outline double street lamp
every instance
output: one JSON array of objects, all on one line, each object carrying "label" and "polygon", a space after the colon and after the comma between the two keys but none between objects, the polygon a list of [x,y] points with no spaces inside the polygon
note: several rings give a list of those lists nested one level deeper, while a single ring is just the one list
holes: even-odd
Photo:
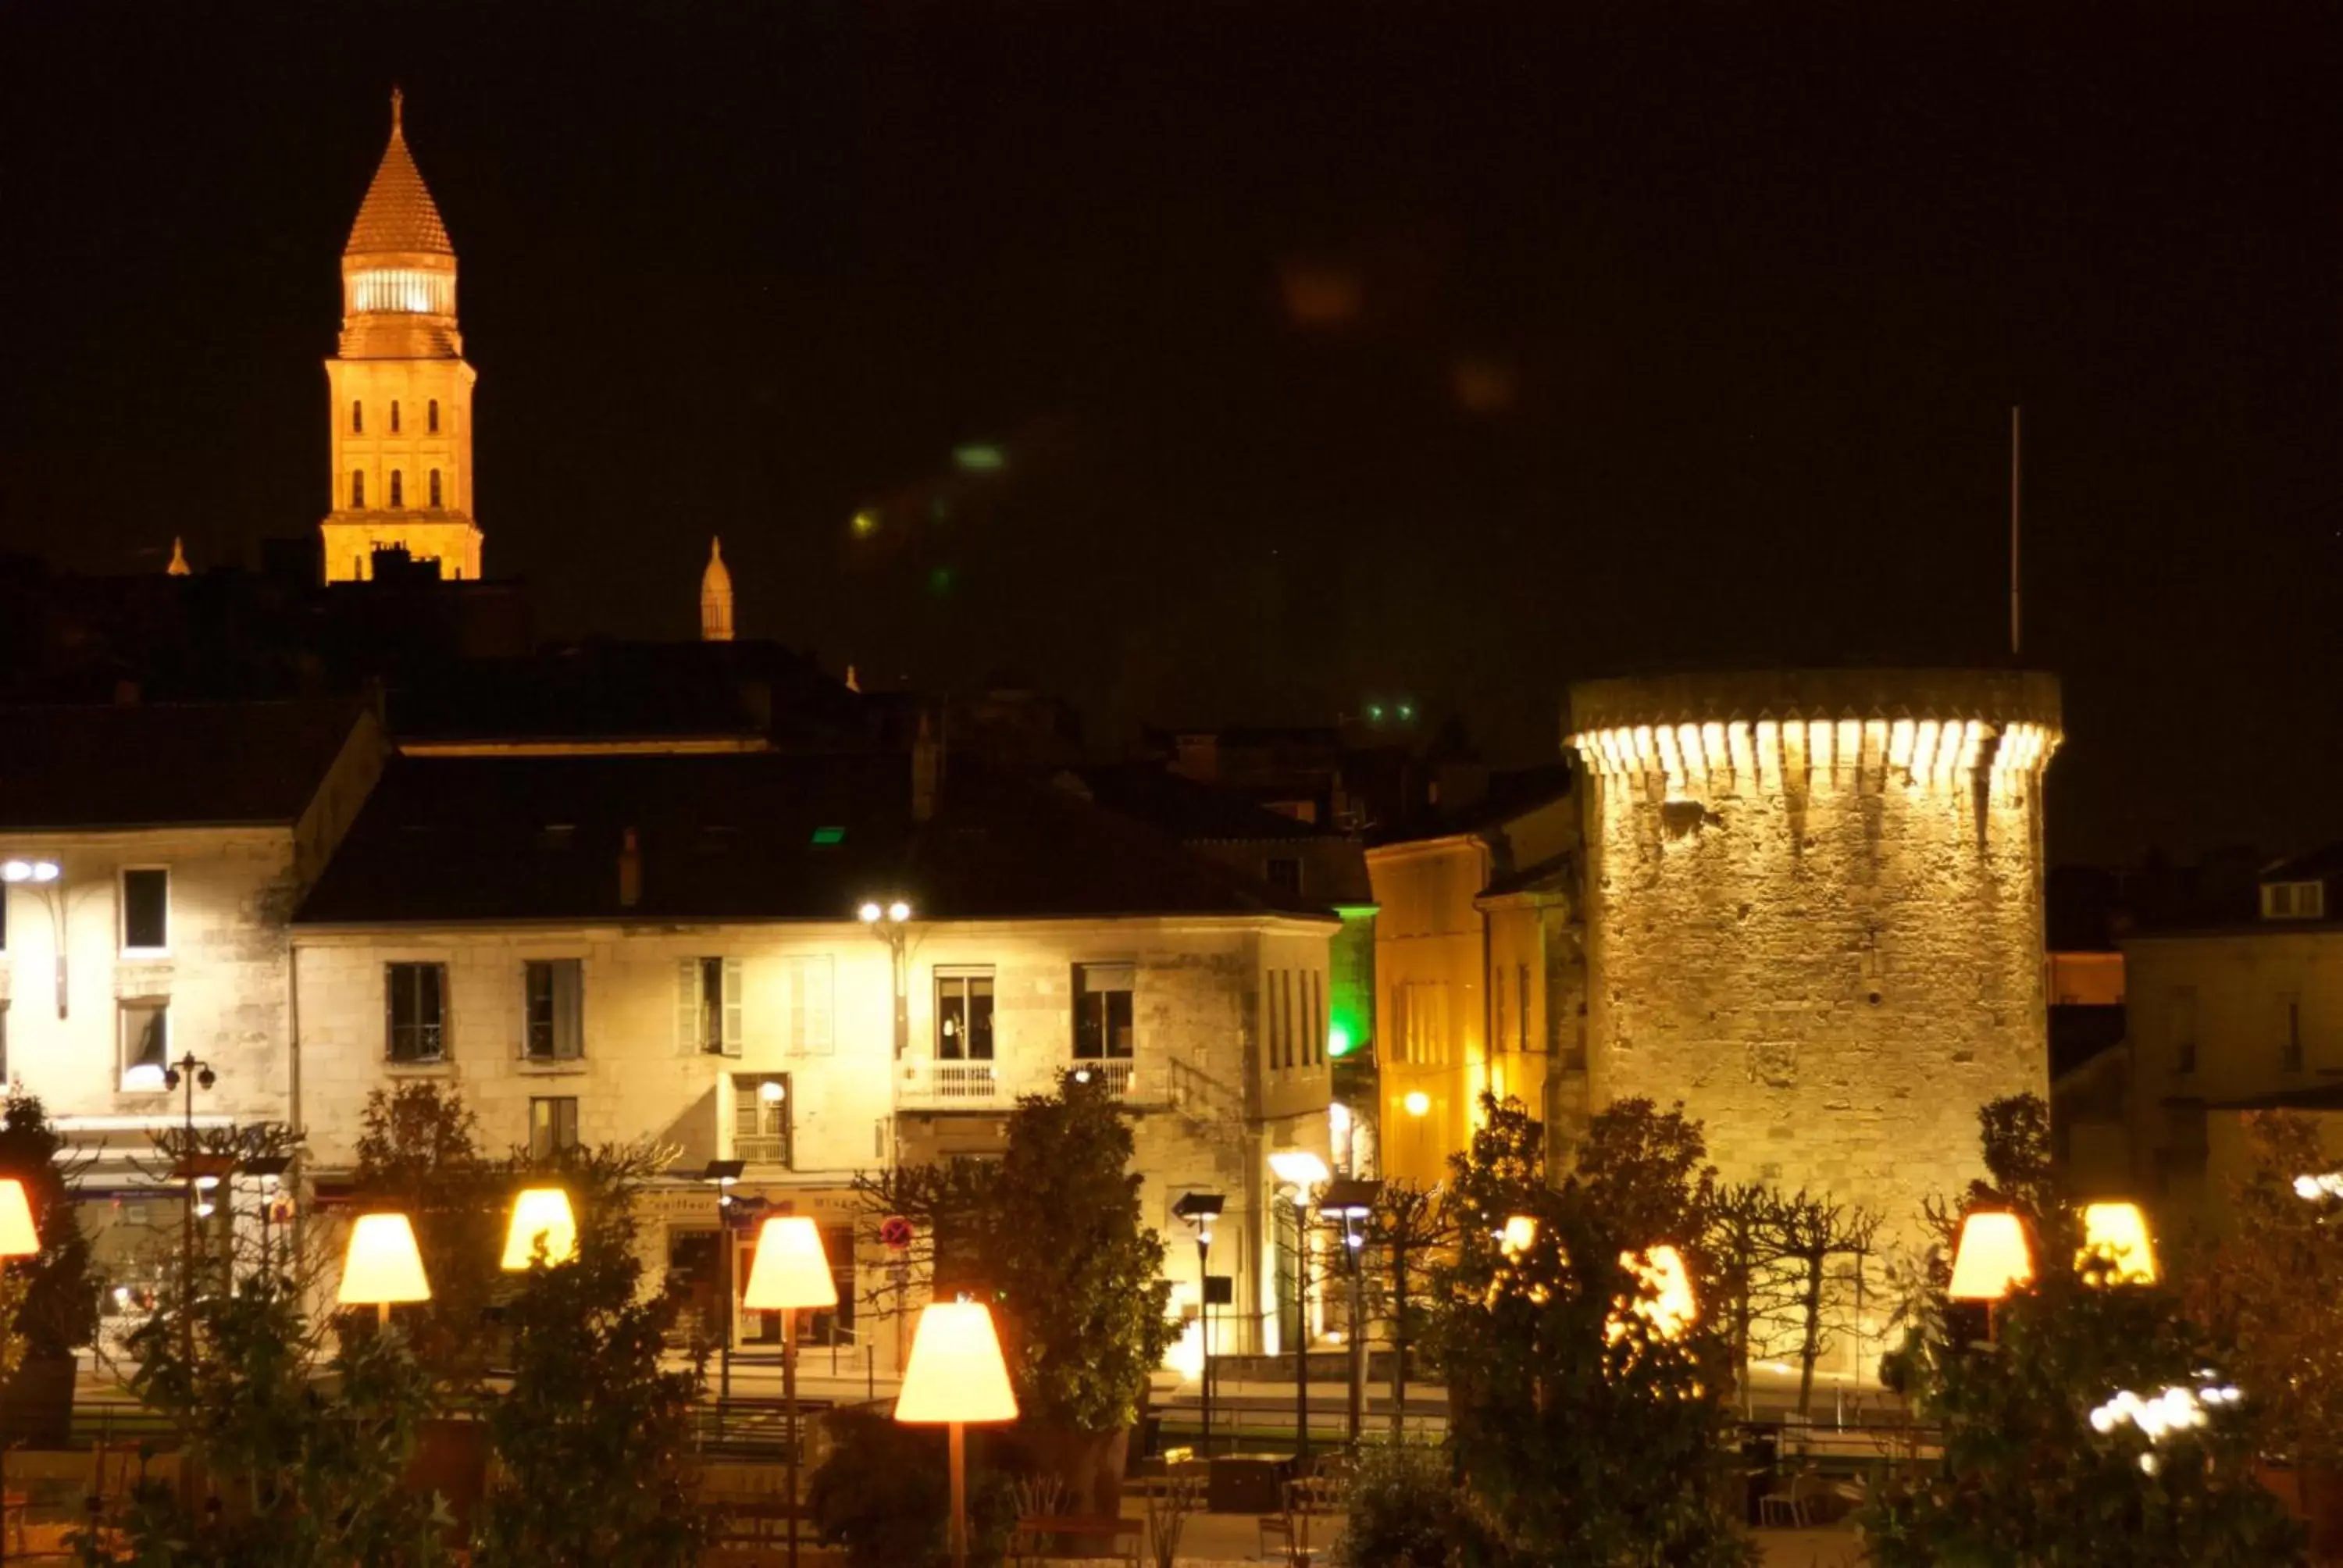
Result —
[{"label": "double street lamp", "polygon": [[857,910],[858,919],[890,947],[893,1019],[893,1057],[900,1060],[909,1050],[908,977],[905,963],[908,926],[913,916],[912,905],[900,897],[865,899]]},{"label": "double street lamp", "polygon": [[1307,1464],[1310,1442],[1307,1377],[1309,1238],[1308,1215],[1317,1186],[1327,1181],[1330,1172],[1324,1159],[1308,1150],[1290,1149],[1273,1151],[1268,1156],[1270,1167],[1289,1196],[1294,1215],[1295,1304],[1294,1362],[1297,1460]]},{"label": "double street lamp", "polygon": [[1339,1221],[1350,1277],[1351,1290],[1349,1336],[1350,1367],[1347,1429],[1349,1441],[1354,1447],[1361,1440],[1363,1420],[1366,1344],[1363,1297],[1363,1256],[1367,1223],[1383,1191],[1381,1181],[1344,1177],[1326,1183],[1320,1211],[1329,1219]]},{"label": "double street lamp", "polygon": [[1212,1439],[1212,1380],[1211,1329],[1212,1278],[1209,1268],[1212,1225],[1224,1209],[1224,1195],[1214,1192],[1192,1191],[1182,1195],[1173,1206],[1173,1213],[1195,1229],[1199,1272],[1199,1295],[1202,1417],[1202,1448],[1209,1458]]}]

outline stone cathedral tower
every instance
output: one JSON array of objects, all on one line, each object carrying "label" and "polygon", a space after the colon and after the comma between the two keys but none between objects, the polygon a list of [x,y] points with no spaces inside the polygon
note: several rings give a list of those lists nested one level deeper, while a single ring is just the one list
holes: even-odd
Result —
[{"label": "stone cathedral tower", "polygon": [[326,361],[330,390],[333,508],[321,526],[326,581],[367,580],[377,547],[402,546],[416,558],[436,560],[446,578],[479,578],[483,537],[472,516],[472,391],[477,373],[462,357],[457,317],[457,260],[441,218],[404,140],[400,94],[393,93],[390,139],[357,215],[342,262],[343,311],[338,356]]},{"label": "stone cathedral tower", "polygon": [[1572,689],[1568,740],[1584,763],[1586,1100],[1591,1110],[1635,1095],[1684,1104],[1705,1123],[1710,1154],[1726,1181],[1761,1180],[1872,1207],[1896,1241],[1919,1241],[1919,1202],[1981,1175],[1976,1113],[1985,1101],[2020,1091],[2047,1092],[2041,797],[2046,765],[2061,736],[2056,678],[2018,671],[1836,669],[1592,682]]}]

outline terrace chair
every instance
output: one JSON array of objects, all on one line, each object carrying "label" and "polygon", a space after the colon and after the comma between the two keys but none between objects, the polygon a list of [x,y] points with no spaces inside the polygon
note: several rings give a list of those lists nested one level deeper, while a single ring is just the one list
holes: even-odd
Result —
[{"label": "terrace chair", "polygon": [[1809,1487],[1818,1479],[1810,1466],[1795,1472],[1788,1479],[1787,1483],[1762,1495],[1759,1500],[1759,1525],[1805,1529],[1812,1523],[1808,1501]]}]

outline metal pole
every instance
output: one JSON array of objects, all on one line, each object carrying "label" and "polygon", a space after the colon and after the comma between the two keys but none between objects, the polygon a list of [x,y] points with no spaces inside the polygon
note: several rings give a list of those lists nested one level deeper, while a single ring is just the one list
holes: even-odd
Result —
[{"label": "metal pole", "polygon": [[790,1512],[784,1524],[788,1533],[787,1561],[789,1568],[797,1568],[799,1557],[797,1508],[799,1501],[798,1481],[801,1432],[798,1411],[796,1367],[797,1358],[795,1310],[786,1308],[781,1311],[785,1418],[788,1435],[786,1473],[786,1494]]},{"label": "metal pole", "polygon": [[1349,1257],[1351,1277],[1350,1376],[1348,1419],[1348,1440],[1354,1451],[1361,1441],[1364,1410],[1365,1348],[1362,1271],[1363,1239],[1354,1241],[1351,1230],[1353,1221],[1346,1215],[1344,1224],[1344,1240]]},{"label": "metal pole", "polygon": [[1211,1452],[1212,1428],[1209,1252],[1211,1245],[1210,1235],[1200,1232],[1197,1242],[1199,1263],[1202,1350],[1202,1448],[1207,1458]]},{"label": "metal pole", "polygon": [[719,1283],[721,1297],[719,1311],[719,1402],[729,1401],[730,1394],[730,1377],[733,1337],[733,1292],[731,1283],[733,1237],[725,1195],[719,1191]]},{"label": "metal pole", "polygon": [[949,1427],[950,1513],[950,1544],[952,1568],[967,1568],[967,1537],[964,1431],[961,1423],[954,1422]]},{"label": "metal pole", "polygon": [[1297,1460],[1306,1465],[1310,1450],[1307,1383],[1308,1302],[1308,1257],[1305,1206],[1298,1198],[1294,1205],[1296,1275],[1296,1328],[1294,1352],[1296,1391]]}]

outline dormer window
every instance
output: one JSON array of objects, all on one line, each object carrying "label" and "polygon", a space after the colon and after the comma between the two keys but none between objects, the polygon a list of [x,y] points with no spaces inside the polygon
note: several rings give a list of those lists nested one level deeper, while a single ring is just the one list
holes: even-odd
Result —
[{"label": "dormer window", "polygon": [[2265,920],[2325,920],[2325,883],[2319,880],[2266,883],[2262,888],[2262,913]]}]

